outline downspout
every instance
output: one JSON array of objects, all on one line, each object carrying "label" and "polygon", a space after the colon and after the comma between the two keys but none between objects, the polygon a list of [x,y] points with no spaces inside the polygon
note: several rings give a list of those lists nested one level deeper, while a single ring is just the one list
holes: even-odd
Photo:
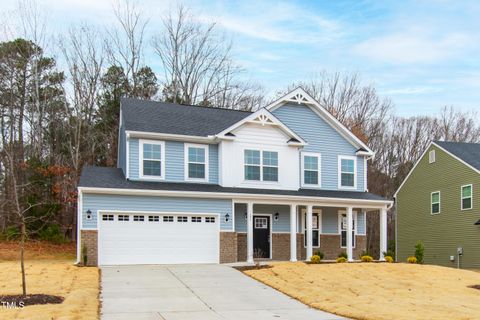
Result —
[{"label": "downspout", "polygon": [[78,192],[77,205],[77,256],[76,263],[74,264],[79,264],[81,260],[81,239],[80,226],[82,222],[81,215],[82,217],[83,207],[83,196],[82,192],[80,188],[77,188]]}]

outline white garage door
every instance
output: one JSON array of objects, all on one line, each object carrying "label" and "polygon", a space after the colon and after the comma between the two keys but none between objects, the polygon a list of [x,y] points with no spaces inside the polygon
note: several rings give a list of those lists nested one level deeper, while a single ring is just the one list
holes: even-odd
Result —
[{"label": "white garage door", "polygon": [[99,217],[98,246],[99,265],[144,264],[173,264],[196,263],[219,263],[219,220],[217,216],[189,214],[156,214],[102,213]]}]

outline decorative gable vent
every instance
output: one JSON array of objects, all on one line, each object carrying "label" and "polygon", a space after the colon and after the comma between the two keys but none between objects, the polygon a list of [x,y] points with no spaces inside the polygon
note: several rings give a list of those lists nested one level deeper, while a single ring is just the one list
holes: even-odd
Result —
[{"label": "decorative gable vent", "polygon": [[295,102],[299,104],[303,103],[307,103],[311,101],[301,93],[295,93],[295,94],[291,96],[286,100],[293,102]]},{"label": "decorative gable vent", "polygon": [[257,122],[261,124],[263,126],[267,124],[274,124],[274,123],[268,116],[264,114],[261,114],[251,122]]},{"label": "decorative gable vent", "polygon": [[431,150],[430,152],[429,150],[429,163],[431,164],[435,162],[436,161],[436,157],[435,150]]}]

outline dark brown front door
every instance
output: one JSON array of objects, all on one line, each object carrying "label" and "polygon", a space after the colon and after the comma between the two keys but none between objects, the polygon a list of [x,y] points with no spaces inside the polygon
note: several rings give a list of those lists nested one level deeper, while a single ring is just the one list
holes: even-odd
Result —
[{"label": "dark brown front door", "polygon": [[270,216],[257,216],[253,215],[253,240],[254,258],[270,258],[270,240],[271,242],[270,235]]}]

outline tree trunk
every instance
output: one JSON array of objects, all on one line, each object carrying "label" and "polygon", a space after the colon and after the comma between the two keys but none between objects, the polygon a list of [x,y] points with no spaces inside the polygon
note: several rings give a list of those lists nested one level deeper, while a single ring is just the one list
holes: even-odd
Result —
[{"label": "tree trunk", "polygon": [[21,232],[20,251],[20,259],[22,278],[22,290],[23,296],[26,296],[26,279],[25,275],[24,256],[25,241],[26,235],[26,228],[25,223],[26,222],[22,221],[21,226]]}]

